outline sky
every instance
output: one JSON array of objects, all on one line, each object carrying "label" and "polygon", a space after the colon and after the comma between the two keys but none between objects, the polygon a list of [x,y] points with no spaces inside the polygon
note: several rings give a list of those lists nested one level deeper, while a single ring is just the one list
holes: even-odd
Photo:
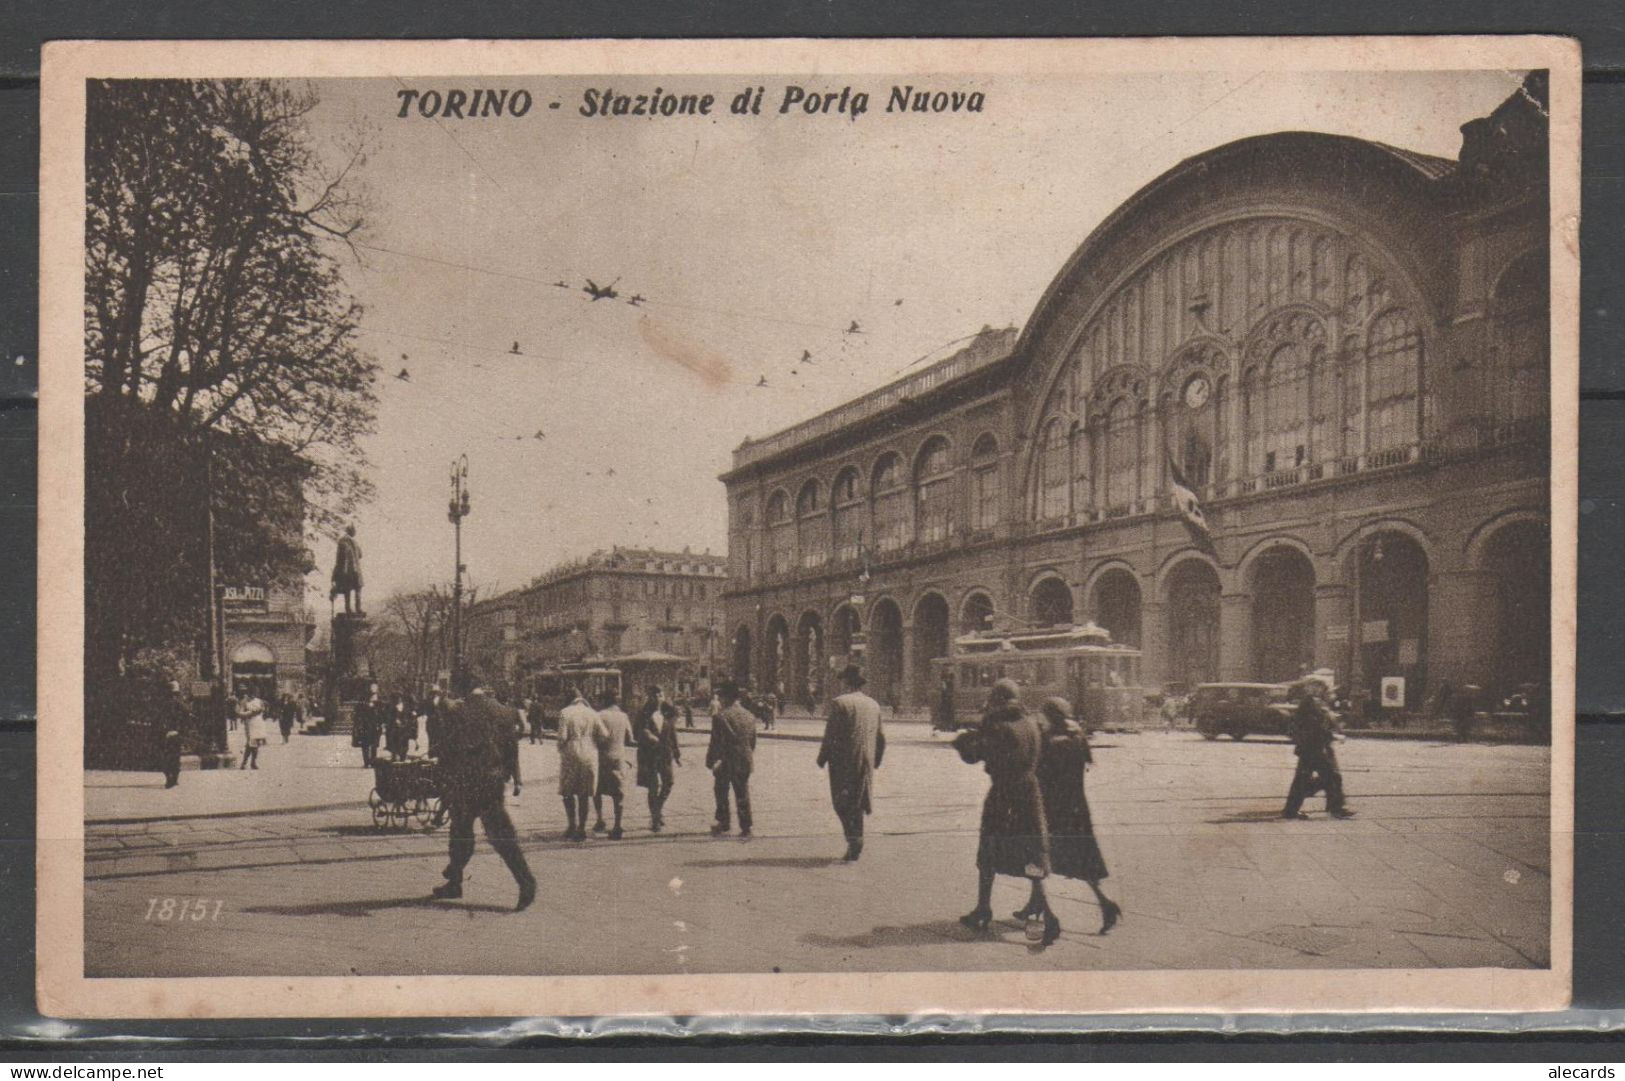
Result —
[{"label": "sky", "polygon": [[[725,491],[717,479],[741,440],[771,433],[926,364],[984,326],[1024,325],[1054,274],[1096,225],[1135,191],[1186,157],[1239,138],[1275,131],[1308,130],[1354,135],[1454,159],[1463,122],[1487,113],[1517,87],[1521,73],[1182,73],[931,79],[932,87],[985,94],[981,113],[887,115],[887,99],[891,76],[588,77],[503,79],[501,87],[529,90],[536,104],[523,119],[401,119],[397,80],[319,80],[308,134],[328,162],[340,161],[359,132],[369,147],[356,175],[369,205],[359,258],[343,254],[345,280],[366,309],[360,341],[381,364],[377,433],[365,442],[377,498],[354,511],[370,599],[451,580],[450,462],[466,453],[472,506],[463,528],[463,560],[482,595],[523,585],[558,562],[616,544],[726,551]],[[715,94],[710,117],[583,117],[579,110],[587,88],[649,94],[655,89]],[[869,91],[866,115],[777,114],[784,86]],[[748,85],[767,88],[760,116],[731,116],[727,102]],[[312,594],[325,596],[335,544],[319,542]],[[411,81],[418,91],[483,87],[481,80]],[[621,295],[595,302],[581,288],[589,278]]]}]

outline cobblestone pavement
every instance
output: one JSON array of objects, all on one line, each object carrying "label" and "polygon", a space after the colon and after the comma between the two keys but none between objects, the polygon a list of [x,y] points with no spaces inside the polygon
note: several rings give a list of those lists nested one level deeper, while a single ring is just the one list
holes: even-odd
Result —
[{"label": "cobblestone pavement", "polygon": [[[928,739],[898,740],[881,773],[863,861],[848,865],[812,743],[764,740],[753,785],[757,837],[710,838],[710,776],[702,769],[703,735],[688,733],[665,834],[650,835],[640,790],[627,804],[627,839],[564,843],[553,745],[523,746],[524,794],[509,805],[542,889],[532,910],[513,914],[514,883],[482,840],[461,902],[426,900],[445,858],[446,832],[375,832],[363,801],[372,781],[350,752],[303,751],[312,809],[87,824],[86,955],[88,975],[546,974],[931,970],[1543,966],[1548,955],[1548,752],[1545,748],[1351,740],[1340,752],[1356,819],[1332,822],[1312,800],[1313,820],[1287,823],[1277,817],[1294,762],[1283,741],[1206,742],[1190,732],[1100,736],[1088,791],[1124,920],[1107,938],[1096,935],[1100,914],[1084,884],[1058,880],[1050,890],[1066,932],[1048,951],[1030,948],[1009,912],[1025,900],[1022,882],[999,879],[993,932],[975,935],[956,922],[973,905],[976,828],[986,777]],[[219,800],[194,784],[193,805]]]}]

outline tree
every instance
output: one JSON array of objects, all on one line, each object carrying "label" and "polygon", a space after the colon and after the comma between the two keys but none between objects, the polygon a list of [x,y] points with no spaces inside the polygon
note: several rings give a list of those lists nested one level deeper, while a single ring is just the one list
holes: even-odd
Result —
[{"label": "tree", "polygon": [[92,81],[87,88],[86,371],[87,679],[120,671],[135,651],[200,638],[206,613],[207,520],[214,515],[215,563],[223,575],[244,581],[305,573],[311,561],[301,533],[308,526],[335,533],[343,510],[370,494],[358,441],[373,429],[377,365],[354,344],[361,309],[344,285],[340,256],[364,224],[352,174],[364,160],[359,141],[328,168],[307,132],[306,121],[317,102],[309,88],[281,81]]},{"label": "tree", "polygon": [[[435,681],[440,673],[451,669],[453,596],[450,586],[435,585],[425,589],[399,592],[389,596],[383,603],[383,618],[370,634],[366,652],[371,669],[376,677],[391,685],[421,688]],[[479,587],[465,584],[463,595],[463,625],[466,629],[479,594]]]}]

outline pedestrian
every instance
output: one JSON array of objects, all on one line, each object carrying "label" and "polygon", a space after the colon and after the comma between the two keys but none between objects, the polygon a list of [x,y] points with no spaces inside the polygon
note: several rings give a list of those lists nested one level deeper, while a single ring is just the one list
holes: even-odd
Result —
[{"label": "pedestrian", "polygon": [[987,930],[992,918],[991,893],[995,876],[1001,874],[1028,879],[1032,893],[1028,911],[1036,899],[1042,911],[1026,917],[1026,932],[1028,939],[1048,946],[1059,932],[1059,924],[1049,909],[1042,882],[1051,873],[1049,836],[1037,771],[1043,736],[1037,721],[1022,709],[1018,684],[1007,678],[998,680],[990,691],[987,708],[978,727],[957,735],[953,745],[967,764],[981,763],[992,781],[983,806],[977,855],[978,891],[976,908],[960,918],[962,924],[976,930]]},{"label": "pedestrian", "polygon": [[752,823],[749,785],[757,736],[757,719],[738,703],[738,687],[726,680],[720,688],[720,697],[724,708],[713,725],[705,765],[713,772],[716,816],[710,832],[717,837],[730,830],[729,792],[731,788],[737,808],[741,837],[751,837]]},{"label": "pedestrian", "polygon": [[533,695],[526,698],[524,711],[528,729],[529,741],[533,746],[541,742],[543,733],[541,704]]},{"label": "pedestrian", "polygon": [[165,789],[177,787],[181,770],[182,748],[182,731],[187,728],[190,715],[189,704],[182,694],[179,681],[170,681],[169,688],[168,715],[160,750],[160,760],[165,779]]},{"label": "pedestrian", "polygon": [[1333,745],[1335,739],[1334,720],[1321,698],[1326,692],[1325,683],[1311,677],[1295,683],[1289,693],[1297,700],[1289,733],[1294,744],[1297,764],[1282,814],[1283,819],[1308,819],[1301,809],[1305,799],[1319,791],[1325,791],[1327,812],[1334,818],[1344,819],[1353,816],[1354,812],[1346,806],[1342,780]]},{"label": "pedestrian", "polygon": [[588,806],[597,789],[598,743],[603,727],[597,712],[588,704],[579,689],[572,688],[572,701],[560,713],[557,740],[560,763],[559,792],[565,806],[568,824],[564,840],[581,841],[586,840]]},{"label": "pedestrian", "polygon": [[840,679],[845,691],[831,702],[823,739],[817,759],[818,767],[827,769],[832,802],[848,845],[843,860],[853,862],[859,859],[864,845],[864,816],[871,812],[873,771],[880,767],[885,752],[886,742],[878,703],[862,690],[866,682],[859,665],[849,664],[842,671]]},{"label": "pedestrian", "polygon": [[525,734],[525,723],[519,710],[512,710],[513,723],[502,729],[502,746],[505,774],[505,781],[511,780],[513,784],[512,796],[517,800],[521,796],[522,786],[522,775],[520,753],[520,744]]},{"label": "pedestrian", "polygon": [[287,694],[279,698],[277,706],[278,723],[284,745],[288,743],[291,735],[295,720],[295,706],[292,697]]},{"label": "pedestrian", "polygon": [[369,685],[368,697],[355,706],[352,725],[352,745],[361,748],[363,768],[371,768],[376,757],[382,726],[386,718],[386,708],[376,682]]},{"label": "pedestrian", "polygon": [[770,731],[774,730],[780,705],[779,696],[770,690],[763,699],[763,709],[762,720],[766,730]]},{"label": "pedestrian", "polygon": [[606,795],[612,800],[614,825],[607,830],[610,841],[623,838],[622,822],[626,775],[628,770],[625,748],[634,745],[630,720],[617,702],[613,693],[605,693],[599,715],[603,732],[598,740],[598,775],[594,803],[596,821],[593,827],[595,833],[605,833],[606,827],[603,811],[603,802]]},{"label": "pedestrian", "polygon": [[937,706],[933,719],[933,728],[937,731],[955,732],[958,726],[957,722],[954,680],[952,674],[944,674],[939,687]]},{"label": "pedestrian", "polygon": [[264,745],[265,703],[250,690],[239,703],[237,712],[244,732],[244,756],[238,769],[258,769],[258,756],[259,748]]},{"label": "pedestrian", "polygon": [[439,744],[450,702],[443,688],[439,683],[434,683],[424,707],[425,719],[423,730],[426,738],[428,756],[438,756]]},{"label": "pedestrian", "polygon": [[442,876],[447,880],[431,892],[437,899],[461,898],[464,872],[475,851],[474,822],[478,819],[490,844],[504,862],[520,889],[515,910],[525,910],[534,900],[537,885],[518,842],[515,828],[504,805],[505,770],[501,748],[504,733],[514,732],[517,722],[516,713],[477,689],[465,702],[445,701],[436,736],[441,757],[436,775],[450,817],[449,860]]},{"label": "pedestrian", "polygon": [[674,785],[674,767],[682,764],[678,735],[664,706],[661,687],[651,686],[646,689],[648,697],[633,721],[633,738],[636,748],[636,784],[647,790],[652,832],[658,833],[665,827],[663,810]]},{"label": "pedestrian", "polygon": [[385,747],[392,759],[405,759],[411,743],[415,735],[415,716],[411,712],[409,701],[403,693],[396,693],[387,707],[383,726]]},{"label": "pedestrian", "polygon": [[694,717],[691,700],[685,698],[682,707],[683,726],[687,730],[694,730]]},{"label": "pedestrian", "polygon": [[237,710],[240,703],[240,696],[235,693],[227,695],[224,705],[229,731],[236,731],[239,725],[238,714]]},{"label": "pedestrian", "polygon": [[[1051,869],[1054,874],[1085,882],[1092,890],[1102,911],[1101,935],[1106,935],[1122,916],[1121,907],[1105,895],[1099,883],[1109,875],[1093,827],[1085,792],[1085,774],[1093,760],[1085,728],[1074,716],[1071,703],[1062,697],[1047,698],[1041,709],[1042,742],[1037,771],[1050,840]],[[1036,913],[1046,917],[1046,937],[1052,924],[1057,935],[1060,928],[1042,893],[1035,890],[1026,907],[1014,914],[1018,919],[1027,919]]]}]

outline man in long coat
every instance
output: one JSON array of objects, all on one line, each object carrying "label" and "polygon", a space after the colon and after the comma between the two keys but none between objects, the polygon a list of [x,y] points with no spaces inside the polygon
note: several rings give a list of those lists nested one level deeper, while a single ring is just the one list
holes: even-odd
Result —
[{"label": "man in long coat", "polygon": [[724,707],[713,723],[705,764],[713,771],[716,818],[711,829],[713,835],[725,835],[730,829],[729,793],[731,788],[737,806],[741,837],[751,836],[752,824],[749,784],[757,738],[757,718],[739,703],[739,689],[732,681],[724,681],[719,688],[719,697]]},{"label": "man in long coat", "polygon": [[1292,690],[1298,700],[1290,730],[1297,758],[1297,765],[1282,814],[1284,819],[1302,819],[1308,817],[1300,811],[1304,800],[1315,791],[1325,790],[1328,813],[1335,818],[1349,818],[1355,813],[1346,807],[1341,775],[1335,754],[1333,720],[1321,697],[1326,693],[1325,683],[1309,677],[1299,682]]},{"label": "man in long coat", "polygon": [[479,819],[486,837],[511,872],[520,890],[516,910],[526,909],[534,899],[537,885],[517,840],[516,830],[504,806],[504,784],[507,773],[501,743],[517,724],[517,713],[477,689],[465,702],[452,702],[445,710],[436,745],[439,761],[437,780],[450,815],[449,862],[443,873],[446,882],[432,891],[435,897],[445,899],[461,898],[464,871],[475,850],[474,821]]},{"label": "man in long coat", "polygon": [[871,794],[873,771],[881,765],[886,745],[879,704],[862,690],[866,682],[858,665],[848,665],[840,675],[845,691],[832,701],[817,762],[819,768],[827,768],[833,808],[841,822],[848,847],[844,859],[849,862],[858,860],[863,847],[864,816],[872,811]]}]

